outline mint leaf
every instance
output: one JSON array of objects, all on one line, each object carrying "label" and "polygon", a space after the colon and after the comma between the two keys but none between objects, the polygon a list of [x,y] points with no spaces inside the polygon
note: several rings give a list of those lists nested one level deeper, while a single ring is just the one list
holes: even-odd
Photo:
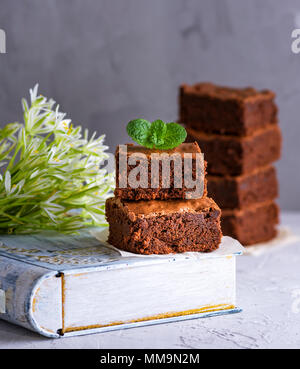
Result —
[{"label": "mint leaf", "polygon": [[172,149],[180,145],[186,138],[187,134],[185,128],[178,124],[173,122],[165,124],[162,120],[157,120],[151,123],[149,121],[142,119],[137,119],[129,122],[127,126],[127,132],[130,137],[136,142],[141,145],[151,149],[154,148],[163,150]]},{"label": "mint leaf", "polygon": [[157,120],[151,123],[149,134],[148,141],[152,143],[154,147],[157,147],[164,144],[164,139],[167,129],[167,125],[161,120]]},{"label": "mint leaf", "polygon": [[129,122],[127,126],[127,132],[130,137],[136,142],[141,145],[147,147],[147,141],[151,124],[149,121],[142,119],[137,119]]},{"label": "mint leaf", "polygon": [[183,142],[184,142],[187,136],[187,134],[185,128],[177,123],[172,122],[166,124],[166,131],[164,139],[164,143],[161,145],[157,146],[158,149],[164,149],[162,150],[170,149],[174,148],[178,146]]}]

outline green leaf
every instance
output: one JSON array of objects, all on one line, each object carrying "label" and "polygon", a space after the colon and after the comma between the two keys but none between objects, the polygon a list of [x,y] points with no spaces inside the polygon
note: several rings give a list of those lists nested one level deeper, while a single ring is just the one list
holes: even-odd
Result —
[{"label": "green leaf", "polygon": [[163,144],[162,144],[156,148],[158,148],[163,150],[175,148],[185,141],[187,134],[185,128],[177,123],[172,122],[166,124],[166,133],[165,135]]},{"label": "green leaf", "polygon": [[167,125],[161,120],[157,120],[153,122],[152,121],[150,128],[148,139],[148,142],[151,142],[153,145],[153,147],[157,147],[163,144],[164,142],[165,135],[167,130]]},{"label": "green leaf", "polygon": [[165,150],[174,148],[178,146],[185,141],[187,134],[185,128],[178,124],[173,122],[165,124],[162,120],[157,120],[151,123],[143,119],[137,119],[129,122],[127,126],[127,131],[130,137],[136,142],[141,145],[151,149],[155,148],[158,149]]},{"label": "green leaf", "polygon": [[[97,170],[103,163],[103,159],[108,156],[104,151],[108,148],[103,145],[104,135],[97,138],[95,133],[90,138],[86,129],[82,134],[82,127],[72,125],[70,120],[65,118],[65,114],[60,111],[54,100],[38,95],[37,86],[30,93],[30,102],[22,101],[24,113],[24,122],[7,124],[4,128],[0,129],[0,165],[3,176],[0,175],[0,233],[26,233],[39,232],[43,230],[54,230],[67,233],[74,233],[77,229],[87,226],[104,224],[105,220],[103,210],[106,198],[112,193],[114,188],[113,173],[107,173],[105,169]],[[84,214],[83,210],[87,206],[90,210]]]},{"label": "green leaf", "polygon": [[149,133],[149,131],[151,124],[149,121],[142,119],[137,119],[129,122],[127,126],[127,132],[128,134],[134,141],[143,146],[146,146]]}]

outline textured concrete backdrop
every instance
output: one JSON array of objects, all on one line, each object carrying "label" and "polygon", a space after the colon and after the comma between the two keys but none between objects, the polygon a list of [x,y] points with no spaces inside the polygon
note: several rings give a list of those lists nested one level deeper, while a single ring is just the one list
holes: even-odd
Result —
[{"label": "textured concrete backdrop", "polygon": [[178,85],[184,82],[191,83],[205,80],[227,85],[240,86],[252,85],[258,88],[271,88],[277,92],[280,111],[280,121],[284,138],[284,150],[282,159],[278,164],[281,192],[280,204],[287,209],[300,209],[300,183],[299,146],[300,128],[299,122],[300,88],[300,56],[291,53],[291,33],[294,28],[300,28],[300,1],[294,0],[138,0],[0,0],[0,27],[7,32],[7,54],[0,54],[0,124],[21,119],[20,97],[27,95],[27,90],[39,81],[41,93],[55,99],[75,122],[107,134],[107,142],[113,151],[116,144],[128,141],[124,126],[131,118],[144,117],[149,120],[159,118],[169,121],[177,119],[177,101]]}]

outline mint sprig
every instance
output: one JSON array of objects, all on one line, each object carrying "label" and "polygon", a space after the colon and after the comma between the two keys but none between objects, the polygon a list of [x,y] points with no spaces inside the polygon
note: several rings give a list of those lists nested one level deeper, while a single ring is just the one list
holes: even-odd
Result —
[{"label": "mint sprig", "polygon": [[150,123],[149,121],[142,119],[137,119],[129,122],[127,126],[127,132],[130,137],[137,143],[143,146],[151,149],[156,148],[156,149],[165,150],[172,149],[178,146],[185,141],[187,135],[186,131],[184,127],[178,124],[173,122],[165,123],[161,120],[157,120]]}]

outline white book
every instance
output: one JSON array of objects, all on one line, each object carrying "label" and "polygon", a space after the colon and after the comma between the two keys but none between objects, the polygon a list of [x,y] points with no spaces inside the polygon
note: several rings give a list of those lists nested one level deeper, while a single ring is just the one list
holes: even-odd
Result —
[{"label": "white book", "polygon": [[118,250],[106,243],[106,230],[94,229],[90,231],[86,230],[75,236],[68,236],[51,233],[47,234],[20,236],[0,236],[0,318],[30,329],[48,337],[71,336],[133,327],[237,312],[241,311],[236,305],[236,256],[242,254],[243,248],[237,241],[229,237],[223,237],[220,248],[210,253],[191,252],[180,254],[158,255],[138,255]]}]

